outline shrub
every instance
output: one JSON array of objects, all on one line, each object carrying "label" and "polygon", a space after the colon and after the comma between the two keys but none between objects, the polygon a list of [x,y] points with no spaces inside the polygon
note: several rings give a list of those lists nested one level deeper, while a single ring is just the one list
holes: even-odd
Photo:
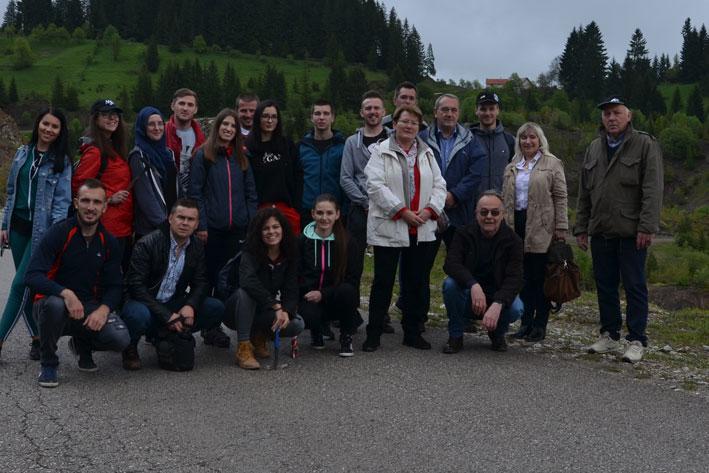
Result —
[{"label": "shrub", "polygon": [[201,54],[206,53],[208,48],[207,45],[206,41],[202,35],[196,35],[193,41],[193,48],[194,48],[196,52]]},{"label": "shrub", "polygon": [[24,69],[30,67],[34,62],[35,58],[29,43],[25,37],[18,37],[15,41],[13,51],[12,63],[15,69]]},{"label": "shrub", "polygon": [[699,155],[698,145],[698,140],[689,128],[677,125],[673,125],[661,131],[659,139],[665,155],[676,160],[685,161],[688,167],[693,168],[695,159]]}]

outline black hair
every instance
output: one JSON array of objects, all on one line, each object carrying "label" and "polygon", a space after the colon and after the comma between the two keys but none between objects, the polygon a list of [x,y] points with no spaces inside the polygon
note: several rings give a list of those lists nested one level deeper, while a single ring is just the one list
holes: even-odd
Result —
[{"label": "black hair", "polygon": [[50,144],[49,150],[54,159],[53,168],[54,173],[59,174],[63,172],[65,167],[65,161],[68,154],[69,131],[65,114],[59,109],[49,107],[42,110],[38,115],[35,120],[30,141],[32,145],[36,145],[39,138],[38,128],[43,117],[48,114],[57,118],[60,122],[60,129],[59,134],[54,142]]},{"label": "black hair", "polygon": [[296,250],[294,238],[289,222],[277,208],[267,207],[257,211],[249,224],[244,248],[255,257],[263,263],[267,265],[270,261],[268,255],[267,249],[262,237],[262,230],[266,222],[271,218],[275,218],[281,226],[282,230],[282,238],[279,247],[281,259],[295,261],[296,255]]},{"label": "black hair", "polygon": [[191,198],[187,198],[183,197],[176,200],[172,206],[170,210],[170,216],[176,211],[177,207],[189,208],[194,209],[198,209],[197,201]]},{"label": "black hair", "polygon": [[[335,284],[339,284],[344,278],[347,267],[348,246],[349,240],[348,235],[342,222],[342,214],[335,222],[333,226],[333,231],[335,239],[335,259],[333,268]],[[314,202],[313,211],[320,202],[327,202],[332,203],[337,211],[340,211],[340,206],[337,200],[332,194],[325,193],[318,196]]]},{"label": "black hair", "polygon": [[275,107],[277,116],[276,127],[272,134],[271,141],[275,142],[282,137],[282,117],[279,105],[273,100],[267,99],[259,103],[255,111],[252,129],[247,138],[247,146],[259,145],[262,143],[261,128],[261,117],[266,107]]}]

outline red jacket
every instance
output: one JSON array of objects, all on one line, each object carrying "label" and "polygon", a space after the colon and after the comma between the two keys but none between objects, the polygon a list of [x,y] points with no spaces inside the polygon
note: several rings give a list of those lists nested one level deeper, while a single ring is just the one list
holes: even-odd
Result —
[{"label": "red jacket", "polygon": [[[126,200],[119,204],[108,204],[107,209],[101,221],[105,229],[117,238],[127,237],[133,234],[133,201],[131,192]],[[100,179],[106,190],[108,199],[119,190],[129,190],[131,182],[131,173],[129,165],[126,160],[118,156],[110,157]],[[94,144],[88,143],[81,146],[81,158],[72,178],[72,195],[76,195],[77,190],[86,179],[96,178],[99,172],[101,160],[100,151]]]},{"label": "red jacket", "polygon": [[[181,138],[176,134],[176,126],[173,114],[168,121],[165,126],[166,141],[167,147],[172,150],[176,159],[175,159],[178,172],[180,171],[180,159],[182,148]],[[205,142],[205,137],[198,122],[194,118],[191,122],[191,126],[195,134],[195,144],[192,151],[192,155],[194,156],[195,151]]]}]

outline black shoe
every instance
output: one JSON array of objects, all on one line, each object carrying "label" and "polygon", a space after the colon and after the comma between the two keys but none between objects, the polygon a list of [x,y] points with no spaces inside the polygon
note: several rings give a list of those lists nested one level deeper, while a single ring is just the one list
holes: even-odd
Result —
[{"label": "black shoe", "polygon": [[321,328],[322,332],[322,338],[325,340],[335,340],[335,335],[330,326],[330,325],[329,321],[328,323],[324,323]]},{"label": "black shoe", "polygon": [[449,337],[447,342],[442,351],[445,354],[454,354],[459,352],[463,347],[463,337]]},{"label": "black shoe", "polygon": [[491,350],[499,352],[506,352],[508,347],[506,342],[504,336],[496,337],[492,332],[488,332],[488,336],[491,341]]},{"label": "black shoe", "polygon": [[201,335],[203,339],[204,344],[214,346],[220,348],[229,348],[230,344],[230,337],[225,333],[220,325],[214,328],[207,330],[202,330]]},{"label": "black shoe", "polygon": [[545,329],[538,327],[533,327],[529,334],[523,338],[528,342],[537,342],[541,341],[545,339]]},{"label": "black shoe", "polygon": [[362,346],[362,350],[365,352],[373,352],[377,350],[380,346],[380,337],[376,335],[370,335],[368,334],[366,339]]},{"label": "black shoe", "polygon": [[40,341],[37,339],[33,339],[31,342],[31,347],[29,352],[29,356],[30,360],[36,361],[40,360]]},{"label": "black shoe", "polygon": [[352,336],[348,334],[341,334],[340,339],[340,343],[341,345],[339,353],[339,357],[351,357],[355,354],[353,353],[352,340]]},{"label": "black shoe", "polygon": [[530,325],[521,325],[518,331],[513,334],[512,337],[516,339],[522,339],[529,335],[532,330],[532,326]]},{"label": "black shoe", "polygon": [[417,334],[413,336],[404,336],[402,343],[403,345],[423,350],[427,350],[431,349],[431,344],[423,338],[420,334]]},{"label": "black shoe", "polygon": [[330,323],[330,325],[331,327],[339,329],[341,325],[339,320],[332,320]]},{"label": "black shoe", "polygon": [[311,329],[311,347],[316,350],[321,350],[325,348],[324,337],[322,332]]},{"label": "black shoe", "polygon": [[382,331],[385,334],[393,334],[395,333],[395,329],[394,328],[391,324],[391,322],[385,322],[383,326]]},{"label": "black shoe", "polygon": [[78,357],[78,367],[79,371],[88,372],[94,372],[98,370],[98,368],[93,359],[90,346],[77,339],[75,336],[69,339],[69,349],[74,355]]}]

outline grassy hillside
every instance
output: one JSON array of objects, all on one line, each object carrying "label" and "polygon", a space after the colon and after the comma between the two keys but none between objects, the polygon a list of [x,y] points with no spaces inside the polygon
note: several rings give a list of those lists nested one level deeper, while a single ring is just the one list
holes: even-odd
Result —
[{"label": "grassy hillside", "polygon": [[[21,98],[32,92],[46,97],[50,97],[54,77],[58,75],[63,79],[66,85],[73,84],[79,89],[81,107],[87,107],[99,96],[117,97],[124,85],[131,89],[135,84],[137,75],[143,66],[145,47],[142,43],[123,41],[118,59],[114,61],[110,46],[98,46],[95,40],[87,40],[62,44],[51,44],[34,41],[30,42],[36,61],[32,67],[22,70],[14,70],[12,66],[12,51],[13,39],[0,37],[0,75],[7,85],[13,76],[16,80]],[[222,74],[228,62],[233,65],[241,82],[245,85],[249,78],[261,76],[269,63],[283,72],[290,88],[295,77],[301,78],[306,67],[312,82],[324,85],[330,70],[320,62],[263,56],[242,53],[237,51],[219,52],[215,51],[199,54],[189,47],[178,53],[171,53],[167,47],[159,46],[161,70],[171,61],[180,63],[198,58],[205,66],[213,60]],[[384,73],[367,71],[367,78],[371,81],[387,80]],[[159,72],[152,76],[155,85]]]}]

